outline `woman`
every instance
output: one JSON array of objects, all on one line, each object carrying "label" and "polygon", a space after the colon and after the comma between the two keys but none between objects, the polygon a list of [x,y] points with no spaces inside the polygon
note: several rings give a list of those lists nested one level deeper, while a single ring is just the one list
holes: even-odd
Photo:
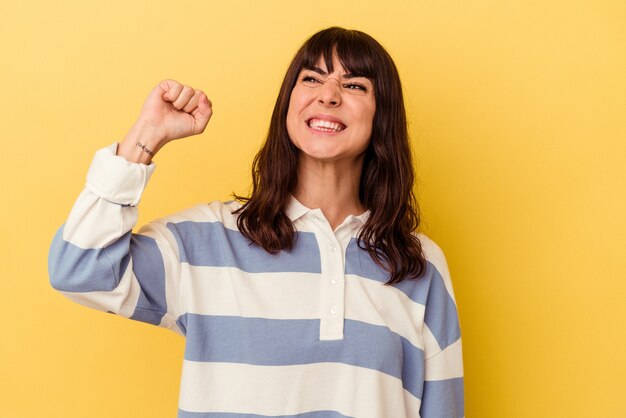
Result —
[{"label": "woman", "polygon": [[416,231],[420,219],[412,193],[413,175],[400,80],[392,59],[378,42],[362,32],[333,27],[317,33],[305,42],[291,63],[280,90],[265,143],[253,163],[253,194],[237,201],[200,205],[150,223],[133,234],[140,197],[155,167],[152,158],[169,141],[203,132],[211,115],[211,104],[203,91],[166,79],[149,94],[138,120],[122,142],[97,151],[88,173],[86,186],[53,241],[49,261],[51,285],[78,303],[170,329],[186,338],[178,417],[264,416],[343,417],[463,417],[463,378],[460,331],[454,297],[444,256],[435,243]]}]

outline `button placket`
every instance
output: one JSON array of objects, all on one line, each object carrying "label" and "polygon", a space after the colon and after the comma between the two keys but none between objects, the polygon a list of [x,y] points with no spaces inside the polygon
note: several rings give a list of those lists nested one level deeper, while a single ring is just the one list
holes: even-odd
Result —
[{"label": "button placket", "polygon": [[325,290],[320,305],[325,314],[322,318],[320,326],[320,339],[343,339],[344,315],[344,284],[340,277],[343,277],[344,271],[343,257],[338,244],[330,242],[328,246],[328,256],[326,259],[326,271],[323,272],[327,279],[322,281]]},{"label": "button placket", "polygon": [[320,340],[339,340],[344,338],[345,302],[345,255],[347,247],[362,223],[355,217],[348,218],[334,232],[319,209],[313,209],[309,220],[316,237],[322,263],[321,268],[320,295]]},{"label": "button placket", "polygon": [[317,214],[311,218],[314,227],[322,262],[321,269],[320,294],[320,340],[336,340],[343,339],[344,321],[344,284],[343,280],[344,270],[343,253],[341,244],[337,237],[321,214]]}]

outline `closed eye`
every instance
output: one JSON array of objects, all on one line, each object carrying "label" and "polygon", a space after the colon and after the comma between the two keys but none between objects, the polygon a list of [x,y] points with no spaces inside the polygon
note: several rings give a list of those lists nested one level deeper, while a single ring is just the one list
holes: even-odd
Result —
[{"label": "closed eye", "polygon": [[363,85],[356,83],[348,83],[343,85],[343,88],[351,90],[361,90],[365,92],[367,92],[367,88]]},{"label": "closed eye", "polygon": [[312,84],[317,83],[321,83],[320,80],[319,80],[312,76],[305,76],[302,78],[302,82],[306,83],[310,83]]},{"label": "closed eye", "polygon": [[[369,93],[369,87],[362,83],[351,81],[349,82],[345,82],[340,84],[341,88],[345,91],[353,94],[357,94],[361,95]],[[314,87],[318,87],[326,83],[329,80],[324,80],[319,78],[314,75],[310,74],[305,74],[301,77],[301,81],[303,85],[313,88]]]}]

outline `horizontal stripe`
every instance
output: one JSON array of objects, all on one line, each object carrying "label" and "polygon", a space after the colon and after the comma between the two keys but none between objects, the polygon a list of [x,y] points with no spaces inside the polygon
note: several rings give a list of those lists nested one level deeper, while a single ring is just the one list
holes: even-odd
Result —
[{"label": "horizontal stripe", "polygon": [[178,418],[352,418],[334,411],[315,411],[291,415],[262,415],[246,413],[208,412],[204,413],[198,412],[190,412],[179,409],[178,414]]},{"label": "horizontal stripe", "polygon": [[[377,264],[376,264],[367,251],[359,248],[356,239],[351,239],[346,249],[345,273],[355,275],[382,283],[386,283],[389,279],[389,273]],[[403,292],[412,300],[423,305],[426,303],[431,282],[436,278],[442,279],[435,267],[431,263],[427,263],[425,272],[417,279],[406,279],[399,283],[393,284],[393,286]]]},{"label": "horizontal stripe", "polygon": [[416,397],[421,396],[424,373],[424,356],[422,350],[414,346],[406,339],[384,327],[351,320],[345,320],[343,340],[319,341],[320,320],[277,320],[258,318],[250,318],[185,314],[183,319],[178,320],[186,327],[187,337],[185,360],[201,362],[218,362],[241,363],[271,366],[334,362],[372,369],[402,380],[404,388]]},{"label": "horizontal stripe", "polygon": [[463,377],[463,368],[462,347],[461,338],[454,343],[450,345],[444,350],[431,357],[426,359],[426,367],[425,380],[443,380],[453,378]]},{"label": "horizontal stripe", "polygon": [[[455,302],[447,290],[441,275],[432,263],[428,262],[424,273],[419,278],[412,280],[406,279],[399,283],[393,284],[393,286],[403,292],[412,300],[419,304],[426,305],[426,312],[424,320],[437,340],[439,345],[442,350],[460,337],[460,330]],[[355,239],[351,239],[346,251],[346,274],[351,274],[384,283],[388,280],[388,273],[374,262],[367,252],[359,248]]]},{"label": "horizontal stripe", "polygon": [[[112,312],[127,316],[121,306],[112,311],[110,305],[116,296],[120,298],[124,296],[123,291],[131,297],[130,285],[139,287],[139,294],[132,315],[127,315],[131,319],[158,325],[167,311],[167,305],[165,291],[165,273],[163,259],[155,239],[144,235],[134,234],[130,231],[106,247],[97,249],[83,249],[63,239],[63,226],[55,236],[50,252],[50,282],[55,289],[65,292],[68,297],[87,306]],[[128,276],[128,284],[122,292],[111,293],[120,286],[123,277]],[[128,298],[124,298],[122,303],[128,303]],[[132,270],[128,271],[128,265],[132,265]],[[73,295],[67,294],[72,291]]]},{"label": "horizontal stripe", "polygon": [[111,291],[118,285],[120,278],[126,269],[130,259],[128,253],[131,236],[131,231],[125,234],[105,248],[91,249],[81,248],[63,239],[64,224],[57,232],[54,237],[49,251],[48,264],[50,282],[53,288],[63,291],[80,292],[103,291]]},{"label": "horizontal stripe", "polygon": [[434,336],[426,324],[423,324],[421,337],[424,345],[423,348],[424,349],[426,358],[427,358],[441,351],[439,344]]},{"label": "horizontal stripe", "polygon": [[314,234],[302,232],[296,234],[296,238],[293,249],[289,252],[282,251],[275,255],[270,254],[257,245],[252,245],[249,240],[238,231],[227,228],[220,222],[198,222],[185,221],[176,223],[170,222],[166,225],[176,238],[179,247],[180,261],[198,266],[234,267],[247,272],[273,272],[284,271],[319,273],[321,269],[321,262],[317,242]]},{"label": "horizontal stripe", "polygon": [[182,302],[187,308],[187,312],[197,314],[254,317],[261,317],[275,319],[311,319],[320,317],[320,301],[319,297],[320,291],[320,274],[284,272],[266,273],[248,273],[232,268],[190,266],[184,270],[183,286],[187,289]]},{"label": "horizontal stripe", "polygon": [[346,416],[362,418],[399,417],[418,417],[420,401],[402,389],[400,380],[370,369],[351,366],[340,363],[322,363],[274,367],[232,363],[204,363],[185,360],[183,364],[179,409],[192,412],[209,412],[254,413],[267,416],[296,415],[305,412],[323,410],[336,411]]},{"label": "horizontal stripe", "polygon": [[444,349],[456,341],[460,338],[460,329],[456,305],[445,287],[442,277],[438,273],[433,275],[429,289],[424,321],[438,342],[440,349]]},{"label": "horizontal stripe", "polygon": [[126,318],[130,318],[136,309],[136,305],[140,295],[141,291],[140,287],[131,269],[126,269],[125,273],[122,277],[117,287],[111,291],[72,292],[61,291],[62,294],[75,302],[87,307],[116,314]]},{"label": "horizontal stripe", "polygon": [[460,418],[464,417],[464,407],[463,378],[456,378],[452,379],[431,381],[426,381],[424,387],[424,391],[420,413],[422,418]]},{"label": "horizontal stripe", "polygon": [[102,198],[86,187],[80,194],[73,206],[63,231],[63,239],[83,249],[91,249],[102,248],[117,240],[123,234],[130,231],[132,226],[136,223],[138,215],[137,208],[114,204]]},{"label": "horizontal stripe", "polygon": [[131,245],[132,263],[132,269],[136,278],[140,285],[141,291],[136,307],[131,319],[158,325],[167,311],[167,305],[165,291],[165,271],[163,259],[160,251],[154,238],[143,235],[133,234]]},{"label": "horizontal stripe", "polygon": [[224,225],[224,227],[234,231],[238,231],[237,222],[237,215],[233,215],[233,211],[237,209],[241,206],[238,202],[223,202],[217,200],[205,203],[189,207],[178,212],[169,215],[165,218],[161,219],[165,221],[164,225],[168,223],[178,224],[182,222],[209,223],[218,222]]},{"label": "horizontal stripe", "polygon": [[135,163],[127,160],[126,158],[117,155],[118,143],[116,142],[96,152],[91,163],[87,174],[86,187],[108,202],[116,203],[120,205],[129,205],[136,206],[139,202],[142,194],[156,166],[152,161],[149,165]]},{"label": "horizontal stripe", "polygon": [[418,233],[417,235],[422,247],[425,256],[428,261],[433,264],[441,276],[448,292],[453,300],[455,299],[452,283],[445,255],[439,246],[427,236],[422,233]]},{"label": "horizontal stripe", "polygon": [[404,337],[413,345],[423,350],[424,344],[422,337],[423,322],[425,307],[409,299],[405,293],[392,286],[384,286],[377,282],[349,274],[346,278],[345,302],[346,308],[346,318],[353,319],[372,324],[384,326]]}]

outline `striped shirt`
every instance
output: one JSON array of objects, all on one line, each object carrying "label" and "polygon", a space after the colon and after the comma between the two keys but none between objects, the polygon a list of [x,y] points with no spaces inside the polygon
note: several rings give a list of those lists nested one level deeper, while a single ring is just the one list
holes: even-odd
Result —
[{"label": "striped shirt", "polygon": [[50,285],[72,300],[86,306],[166,328],[186,338],[178,411],[178,418],[297,417],[459,418],[464,416],[463,368],[460,330],[455,299],[444,255],[437,245],[423,234],[418,235],[428,260],[426,272],[419,278],[384,287],[389,276],[357,245],[356,236],[370,213],[348,217],[334,231],[320,210],[307,208],[293,197],[285,211],[297,230],[293,249],[272,255],[252,244],[239,232],[232,211],[241,206],[236,202],[202,204],[152,222],[132,233],[138,217],[137,206],[156,164],[134,164],[116,154],[117,142],[96,152],[88,172],[87,181],[68,218],[55,235],[49,253]]}]

